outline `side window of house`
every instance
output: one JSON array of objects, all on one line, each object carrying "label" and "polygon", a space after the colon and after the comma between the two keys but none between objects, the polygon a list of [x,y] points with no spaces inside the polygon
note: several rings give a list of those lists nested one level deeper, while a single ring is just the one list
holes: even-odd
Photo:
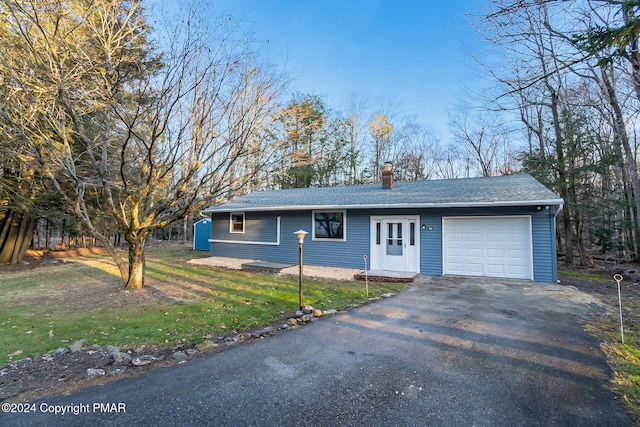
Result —
[{"label": "side window of house", "polygon": [[346,216],[344,211],[315,211],[313,214],[313,232],[314,230],[313,238],[316,239],[345,240],[346,233],[345,232],[345,218]]},{"label": "side window of house", "polygon": [[245,213],[231,213],[230,218],[230,233],[245,233]]}]

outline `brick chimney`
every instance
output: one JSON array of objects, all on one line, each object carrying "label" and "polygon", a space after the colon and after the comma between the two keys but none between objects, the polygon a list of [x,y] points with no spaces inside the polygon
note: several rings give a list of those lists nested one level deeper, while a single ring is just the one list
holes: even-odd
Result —
[{"label": "brick chimney", "polygon": [[392,170],[392,166],[391,162],[385,162],[384,165],[382,173],[382,189],[391,189],[393,186],[393,181],[394,175]]}]

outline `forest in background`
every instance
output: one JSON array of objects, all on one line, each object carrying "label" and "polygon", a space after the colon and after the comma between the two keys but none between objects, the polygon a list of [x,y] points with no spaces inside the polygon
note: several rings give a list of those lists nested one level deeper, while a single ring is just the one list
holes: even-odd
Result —
[{"label": "forest in background", "polygon": [[[640,242],[640,186],[637,163],[638,143],[636,124],[640,99],[640,1],[588,0],[488,1],[483,14],[473,18],[485,49],[474,54],[486,77],[487,91],[468,94],[450,117],[451,138],[446,141],[412,116],[400,114],[399,106],[356,93],[337,107],[316,94],[291,92],[295,82],[262,59],[251,41],[235,37],[233,25],[222,20],[211,23],[193,8],[152,30],[146,23],[145,1],[54,1],[46,3],[0,0],[0,12],[8,18],[0,28],[0,263],[18,263],[30,246],[103,246],[118,264],[126,287],[141,287],[144,275],[144,246],[148,238],[187,240],[202,208],[255,190],[360,184],[379,181],[383,161],[392,161],[396,180],[403,181],[487,176],[528,172],[566,200],[558,223],[558,249],[566,265],[588,265],[594,257],[637,259]],[[128,258],[120,257],[118,247],[128,247]]]}]

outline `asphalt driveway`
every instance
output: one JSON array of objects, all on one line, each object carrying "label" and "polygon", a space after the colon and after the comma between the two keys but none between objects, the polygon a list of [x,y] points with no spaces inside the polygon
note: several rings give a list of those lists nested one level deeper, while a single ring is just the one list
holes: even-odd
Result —
[{"label": "asphalt driveway", "polygon": [[[228,426],[316,426],[353,425],[394,426],[452,425],[463,426],[573,426],[622,426],[633,425],[613,395],[604,388],[611,373],[597,343],[583,331],[582,322],[599,309],[589,296],[567,287],[490,279],[429,278],[398,295],[262,340],[256,340],[221,353],[210,355],[178,366],[80,391],[71,395],[36,401],[36,414],[0,414],[0,425],[205,425]],[[87,413],[58,415],[42,412],[65,408]]]}]

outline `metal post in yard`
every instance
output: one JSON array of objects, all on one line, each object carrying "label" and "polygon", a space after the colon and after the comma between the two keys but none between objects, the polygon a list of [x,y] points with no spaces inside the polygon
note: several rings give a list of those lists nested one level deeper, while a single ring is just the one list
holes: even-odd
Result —
[{"label": "metal post in yard", "polygon": [[624,338],[623,321],[623,316],[621,300],[621,292],[620,283],[623,279],[623,276],[619,274],[615,274],[613,277],[617,284],[618,295],[619,303],[620,328],[621,336],[621,341],[623,345],[625,342]]},{"label": "metal post in yard", "polygon": [[298,238],[299,260],[299,309],[302,310],[303,308],[303,244],[305,236],[309,233],[301,229],[294,233]]},{"label": "metal post in yard", "polygon": [[366,293],[366,297],[368,300],[368,280],[367,261],[367,255],[363,255],[364,262],[365,268],[365,272],[364,270],[365,276]]}]

